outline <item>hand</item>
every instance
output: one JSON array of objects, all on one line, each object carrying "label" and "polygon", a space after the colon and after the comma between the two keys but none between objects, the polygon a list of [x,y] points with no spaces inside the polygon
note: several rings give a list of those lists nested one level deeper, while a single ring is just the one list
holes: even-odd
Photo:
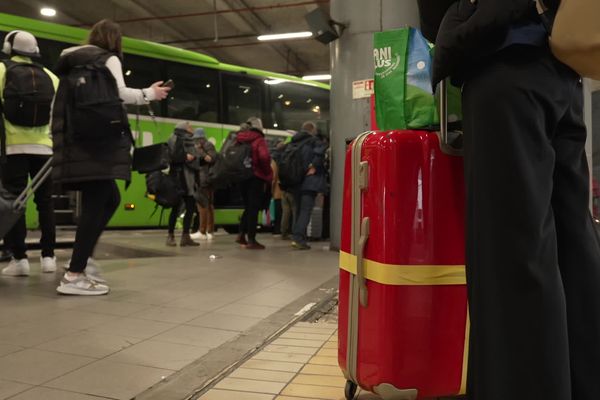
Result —
[{"label": "hand", "polygon": [[306,176],[311,176],[316,174],[316,168],[314,167],[310,167],[307,173],[306,172]]},{"label": "hand", "polygon": [[212,161],[212,157],[210,155],[206,155],[204,158],[204,161],[208,163],[210,163]]},{"label": "hand", "polygon": [[196,158],[194,156],[190,154],[186,154],[186,157],[187,161],[192,161]]},{"label": "hand", "polygon": [[151,85],[151,87],[154,91],[155,96],[155,100],[159,101],[165,99],[171,89],[172,88],[164,86],[166,87],[161,86],[163,83],[163,81],[157,81]]}]

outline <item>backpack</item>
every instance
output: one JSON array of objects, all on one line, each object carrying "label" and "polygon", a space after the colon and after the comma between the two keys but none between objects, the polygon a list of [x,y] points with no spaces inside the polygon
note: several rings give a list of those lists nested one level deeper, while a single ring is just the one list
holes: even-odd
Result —
[{"label": "backpack", "polygon": [[158,205],[166,209],[176,207],[180,204],[183,192],[177,181],[177,177],[173,175],[167,175],[160,171],[156,171],[146,175],[146,179],[147,193],[153,195],[158,208]]},{"label": "backpack", "polygon": [[246,180],[252,178],[254,174],[252,162],[252,148],[251,143],[241,143],[235,142],[228,146],[225,151],[218,154],[214,164],[210,170],[208,180],[209,185],[215,188],[223,188]]},{"label": "backpack", "polygon": [[5,83],[3,94],[3,110],[5,118],[14,125],[28,127],[38,127],[48,125],[50,120],[51,105],[55,94],[55,90],[53,82],[51,78],[41,65],[34,63],[21,63],[9,60],[3,60],[2,63],[6,66]]},{"label": "backpack", "polygon": [[311,141],[303,140],[296,143],[288,143],[285,148],[278,164],[280,187],[285,190],[301,185],[306,175],[306,170],[302,152],[302,147]]},{"label": "backpack", "polygon": [[105,140],[109,138],[117,138],[130,130],[126,111],[120,98],[116,82],[112,74],[105,64],[107,59],[112,56],[112,53],[105,52],[94,57],[87,64],[73,66],[64,78],[67,88],[67,106],[66,113],[67,131],[74,140]]}]

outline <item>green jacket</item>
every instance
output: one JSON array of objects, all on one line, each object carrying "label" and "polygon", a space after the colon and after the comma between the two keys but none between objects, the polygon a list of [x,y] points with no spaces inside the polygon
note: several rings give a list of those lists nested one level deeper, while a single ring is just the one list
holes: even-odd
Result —
[{"label": "green jacket", "polygon": [[[7,142],[7,150],[10,155],[10,147],[20,145],[37,145],[46,146],[52,149],[52,141],[50,133],[50,124],[38,127],[25,127],[13,125],[8,121],[3,116]],[[6,66],[0,62],[0,97],[3,103],[3,93],[5,85]],[[44,67],[44,71],[51,77],[56,92],[57,87],[60,79],[49,70]],[[31,63],[32,61],[29,57],[15,56],[10,59],[15,62],[26,63]]]}]

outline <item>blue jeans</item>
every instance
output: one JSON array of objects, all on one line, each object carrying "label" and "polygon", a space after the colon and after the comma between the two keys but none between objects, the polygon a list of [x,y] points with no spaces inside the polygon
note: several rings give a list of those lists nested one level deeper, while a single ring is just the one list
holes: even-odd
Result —
[{"label": "blue jeans", "polygon": [[295,193],[295,198],[297,210],[297,216],[292,229],[293,236],[293,240],[300,243],[306,243],[307,239],[306,235],[306,231],[311,218],[311,214],[314,207],[317,193],[310,191],[303,192]]}]

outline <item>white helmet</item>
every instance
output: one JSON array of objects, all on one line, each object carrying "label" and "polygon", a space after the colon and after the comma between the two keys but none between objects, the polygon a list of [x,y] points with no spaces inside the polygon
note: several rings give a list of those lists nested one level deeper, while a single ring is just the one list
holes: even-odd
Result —
[{"label": "white helmet", "polygon": [[40,57],[40,53],[36,38],[28,32],[16,30],[8,33],[5,37],[2,52],[10,56],[14,54],[30,57]]}]

